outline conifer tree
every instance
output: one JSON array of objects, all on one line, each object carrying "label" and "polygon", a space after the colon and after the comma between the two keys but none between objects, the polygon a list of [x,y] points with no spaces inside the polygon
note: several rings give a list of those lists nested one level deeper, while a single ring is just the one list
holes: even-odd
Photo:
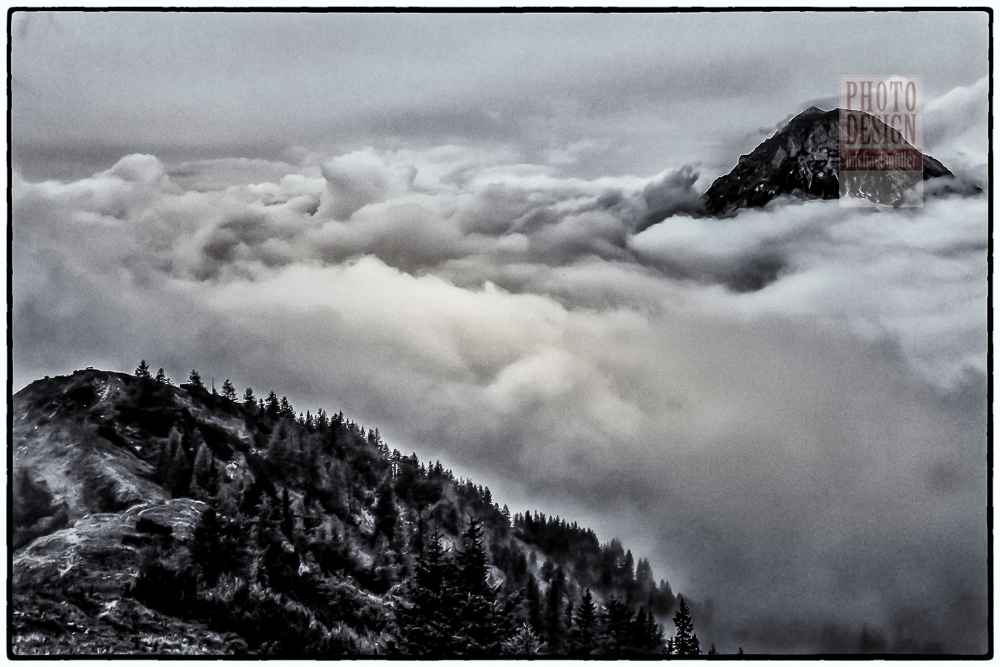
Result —
[{"label": "conifer tree", "polygon": [[174,446],[171,456],[171,463],[166,478],[166,483],[167,487],[171,492],[173,498],[188,496],[191,478],[191,467],[183,447],[179,442],[173,441]]},{"label": "conifer tree", "polygon": [[651,611],[647,614],[646,621],[646,626],[644,634],[644,649],[649,652],[658,652],[662,650],[664,643],[664,634],[663,629],[656,621],[653,612]]},{"label": "conifer tree", "polygon": [[486,557],[482,539],[482,521],[470,515],[469,524],[463,535],[463,551],[457,555],[456,562],[459,572],[461,590],[467,594],[484,596],[488,594]]},{"label": "conifer tree", "polygon": [[161,443],[155,463],[154,481],[165,486],[169,489],[167,481],[170,469],[174,459],[175,449],[181,442],[182,436],[176,426],[173,426],[166,440]]},{"label": "conifer tree", "polygon": [[565,631],[562,613],[562,601],[565,585],[565,576],[561,566],[558,566],[553,574],[547,594],[545,619],[546,627],[546,639],[548,647],[547,652],[552,655],[558,655],[564,652],[563,642]]},{"label": "conifer tree", "polygon": [[673,646],[673,654],[680,655],[698,655],[701,653],[699,643],[697,637],[693,632],[693,625],[688,607],[682,596],[678,596],[679,606],[673,620],[676,629],[672,644]]},{"label": "conifer tree", "polygon": [[217,472],[214,466],[214,458],[208,446],[202,441],[197,451],[192,472],[192,495],[198,500],[207,500],[217,493]]},{"label": "conifer tree", "polygon": [[228,378],[224,382],[222,386],[222,396],[228,400],[235,401],[237,397],[237,394],[234,386]]},{"label": "conifer tree", "polygon": [[462,537],[463,548],[456,558],[459,594],[458,623],[460,629],[456,649],[462,656],[477,656],[496,655],[505,634],[502,620],[503,612],[498,614],[495,592],[490,589],[487,582],[487,560],[482,538],[482,526],[480,520],[470,515],[469,524]]},{"label": "conifer tree", "polygon": [[627,604],[616,596],[612,595],[607,599],[603,621],[603,642],[605,650],[609,653],[616,655],[620,655],[629,647],[632,636],[633,613]]},{"label": "conifer tree", "polygon": [[200,388],[204,388],[204,385],[200,375],[196,370],[192,370],[189,376],[189,383],[196,387]]},{"label": "conifer tree", "polygon": [[442,547],[440,533],[436,527],[417,563],[415,579],[409,594],[409,606],[403,606],[396,611],[400,648],[409,655],[435,657],[456,655],[456,617],[459,595],[454,583],[455,568]]},{"label": "conifer tree", "polygon": [[385,535],[390,541],[393,539],[398,517],[394,496],[393,488],[391,482],[387,480],[380,486],[376,502],[374,522],[376,531],[373,535],[373,540],[380,533]]},{"label": "conifer tree", "polygon": [[252,388],[247,387],[244,393],[243,397],[243,401],[245,406],[249,406],[254,405],[256,401]]},{"label": "conifer tree", "polygon": [[530,571],[527,575],[527,582],[524,596],[527,609],[528,620],[532,630],[539,636],[543,636],[546,631],[541,601],[541,595],[534,575]]},{"label": "conifer tree", "polygon": [[282,498],[281,507],[282,511],[281,530],[287,537],[291,538],[293,533],[295,523],[292,511],[289,491],[286,486],[282,492]]},{"label": "conifer tree", "polygon": [[277,419],[280,415],[280,404],[276,394],[271,390],[268,395],[265,403],[266,407],[267,416],[272,419]]},{"label": "conifer tree", "polygon": [[135,371],[135,376],[141,378],[149,378],[151,377],[148,364],[143,358],[138,366]]},{"label": "conifer tree", "polygon": [[223,561],[222,527],[217,515],[216,508],[210,505],[201,515],[194,531],[191,546],[191,554],[196,564],[200,566],[206,582],[209,586],[214,586],[217,582],[222,569]]},{"label": "conifer tree", "polygon": [[587,588],[576,611],[571,636],[571,641],[573,652],[588,656],[593,653],[596,647],[595,637],[598,629],[598,623],[597,612],[590,589]]},{"label": "conifer tree", "polygon": [[157,372],[155,377],[155,381],[159,383],[168,383],[169,385],[169,381],[165,375],[164,370],[161,366]]},{"label": "conifer tree", "polygon": [[541,642],[539,638],[531,629],[527,624],[523,624],[517,628],[511,637],[503,642],[501,646],[501,653],[506,656],[517,657],[532,656],[538,654],[541,650]]}]

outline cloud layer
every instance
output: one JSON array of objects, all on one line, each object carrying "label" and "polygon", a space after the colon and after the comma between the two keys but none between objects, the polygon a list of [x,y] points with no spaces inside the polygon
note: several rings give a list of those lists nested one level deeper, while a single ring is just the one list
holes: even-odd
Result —
[{"label": "cloud layer", "polygon": [[[982,651],[986,640],[986,383],[987,197],[939,194],[918,209],[882,211],[783,200],[727,220],[695,217],[698,173],[690,166],[649,177],[581,178],[526,160],[512,148],[445,147],[290,154],[282,161],[228,159],[166,164],[152,155],[134,154],[84,180],[30,182],[15,173],[13,265],[15,386],[85,364],[130,370],[142,357],[180,379],[194,366],[205,376],[288,395],[298,407],[339,409],[380,429],[394,445],[437,457],[492,484],[495,496],[518,510],[540,503],[599,526],[603,538],[618,535],[651,556],[657,574],[696,599],[700,634],[725,650],[794,651]],[[942,150],[970,156],[981,118],[967,109],[981,98],[957,91],[939,104],[952,128],[933,137]]]}]

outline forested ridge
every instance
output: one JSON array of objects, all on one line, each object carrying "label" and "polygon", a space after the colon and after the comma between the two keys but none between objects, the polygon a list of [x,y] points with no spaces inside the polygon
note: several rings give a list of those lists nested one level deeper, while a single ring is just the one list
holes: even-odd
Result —
[{"label": "forested ridge", "polygon": [[[228,378],[219,391],[207,388],[196,371],[178,388],[161,371],[154,376],[143,360],[134,376],[97,371],[77,372],[74,385],[39,380],[26,414],[78,422],[118,449],[141,460],[142,474],[168,498],[198,501],[190,532],[181,537],[169,521],[141,517],[120,541],[136,553],[137,573],[118,588],[119,596],[166,616],[199,623],[224,639],[221,652],[301,657],[364,654],[425,656],[610,655],[695,655],[701,652],[688,605],[662,579],[657,583],[646,558],[636,559],[616,538],[602,545],[593,530],[537,512],[513,513],[493,499],[490,489],[454,475],[438,462],[424,462],[389,447],[376,429],[367,429],[339,413],[300,413],[272,391],[259,398],[250,387],[240,396]],[[14,540],[17,547],[66,524],[66,506],[57,502],[43,480],[25,470],[15,471]],[[112,480],[87,491],[90,507],[104,513],[124,512],[141,500]],[[156,652],[165,647],[134,639],[135,652]],[[106,375],[109,389],[96,391],[85,379]]]}]

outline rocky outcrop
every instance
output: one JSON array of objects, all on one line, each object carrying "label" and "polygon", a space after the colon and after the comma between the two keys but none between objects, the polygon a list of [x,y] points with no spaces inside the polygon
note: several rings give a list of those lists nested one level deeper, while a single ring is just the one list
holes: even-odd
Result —
[{"label": "rocky outcrop", "polygon": [[[839,123],[840,109],[826,111],[811,107],[796,116],[772,136],[747,155],[741,156],[737,165],[731,172],[717,179],[703,196],[704,209],[713,216],[730,214],[741,208],[761,207],[777,197],[785,195],[807,199],[836,199],[841,196]],[[849,190],[852,196],[873,197],[876,193],[889,203],[899,199],[909,182],[904,172],[852,172]],[[940,162],[928,155],[923,155],[923,179],[953,175]],[[872,122],[885,128],[881,121],[873,117]]]}]

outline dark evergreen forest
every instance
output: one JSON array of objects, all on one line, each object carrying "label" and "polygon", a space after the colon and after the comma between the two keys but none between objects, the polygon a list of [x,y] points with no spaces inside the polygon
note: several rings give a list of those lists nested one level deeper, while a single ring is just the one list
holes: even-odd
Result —
[{"label": "dark evergreen forest", "polygon": [[[193,370],[188,382],[176,388],[161,370],[154,377],[144,360],[133,376],[124,376],[127,397],[117,402],[114,422],[101,426],[105,439],[138,442],[151,479],[175,498],[191,498],[205,502],[190,539],[176,539],[170,527],[142,518],[136,526],[141,556],[140,572],[121,594],[163,614],[196,621],[229,638],[237,653],[291,657],[312,657],[367,654],[437,657],[698,655],[701,651],[688,606],[662,579],[658,583],[646,558],[637,559],[615,538],[603,545],[591,529],[537,512],[513,513],[493,499],[490,489],[454,475],[439,462],[425,462],[388,447],[376,429],[367,429],[339,413],[300,413],[272,391],[260,398],[248,387],[240,397],[228,378],[217,393]],[[111,497],[106,511],[118,511]]]}]

